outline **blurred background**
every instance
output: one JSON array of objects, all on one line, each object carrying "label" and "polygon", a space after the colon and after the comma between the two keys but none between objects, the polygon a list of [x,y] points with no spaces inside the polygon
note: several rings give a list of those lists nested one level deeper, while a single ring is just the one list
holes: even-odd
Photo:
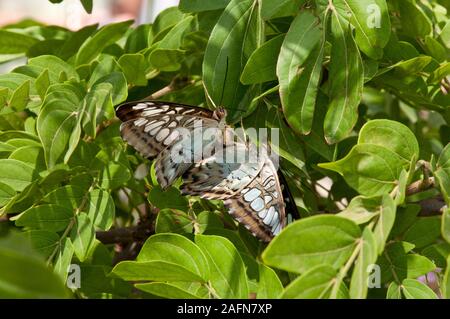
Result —
[{"label": "blurred background", "polygon": [[52,25],[57,25],[71,29],[76,30],[86,25],[97,23],[103,25],[109,23],[133,19],[139,24],[153,21],[157,14],[166,8],[177,5],[179,0],[97,0],[93,1],[93,9],[91,14],[86,13],[79,0],[68,0],[50,5],[49,0],[0,0],[0,27],[9,24],[28,18]]},{"label": "blurred background", "polygon": [[[25,19],[32,19],[50,25],[55,25],[67,28],[73,30],[77,30],[85,26],[97,23],[101,26],[110,23],[123,21],[133,19],[136,25],[153,22],[157,15],[166,8],[178,5],[179,0],[94,0],[91,14],[87,13],[79,0],[66,0],[60,3],[52,3],[48,0],[0,0],[0,27],[7,25],[16,23]],[[19,64],[23,64],[23,61],[16,60],[12,62],[0,64],[0,74],[8,72]]]}]

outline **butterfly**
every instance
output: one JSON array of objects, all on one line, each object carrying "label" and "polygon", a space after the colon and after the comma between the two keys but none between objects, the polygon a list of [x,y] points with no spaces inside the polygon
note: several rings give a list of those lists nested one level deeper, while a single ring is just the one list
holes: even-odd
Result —
[{"label": "butterfly", "polygon": [[[221,199],[231,215],[262,241],[268,242],[285,227],[287,222],[283,193],[274,164],[267,152],[261,152],[257,160],[231,161],[226,159],[242,156],[248,159],[254,152],[253,144],[236,140],[233,135],[227,133],[229,128],[225,123],[226,111],[220,108],[213,111],[198,107],[176,103],[159,101],[137,101],[121,104],[116,110],[116,115],[122,122],[120,130],[123,139],[145,157],[155,161],[156,178],[163,189],[167,188],[179,177],[183,176],[183,183],[180,187],[182,194],[199,196],[206,199]],[[199,141],[200,147],[193,147],[193,141]],[[205,130],[210,130],[210,134],[204,134]]]}]

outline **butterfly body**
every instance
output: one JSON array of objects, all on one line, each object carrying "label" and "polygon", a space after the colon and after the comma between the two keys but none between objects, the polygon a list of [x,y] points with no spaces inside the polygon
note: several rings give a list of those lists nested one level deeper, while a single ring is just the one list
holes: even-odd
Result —
[{"label": "butterfly body", "polygon": [[183,194],[199,196],[208,199],[218,199],[223,200],[231,215],[261,240],[268,242],[286,226],[284,201],[275,166],[264,148],[257,150],[254,144],[237,140],[235,135],[225,121],[226,111],[222,107],[212,111],[198,107],[174,103],[155,101],[139,101],[121,104],[116,111],[117,116],[122,120],[121,131],[122,138],[126,141],[145,157],[155,161],[155,169],[158,182],[163,189],[172,184],[178,177],[183,176],[184,183],[180,188]]}]

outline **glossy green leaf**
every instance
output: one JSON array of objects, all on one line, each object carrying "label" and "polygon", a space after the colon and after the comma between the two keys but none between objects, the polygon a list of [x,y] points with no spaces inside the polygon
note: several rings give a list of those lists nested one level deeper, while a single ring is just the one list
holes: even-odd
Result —
[{"label": "glossy green leaf", "polygon": [[95,189],[87,194],[87,202],[85,208],[86,213],[88,217],[95,227],[102,230],[108,230],[112,226],[115,213],[115,209],[114,202],[110,194],[103,190]]},{"label": "glossy green leaf", "polygon": [[204,11],[215,10],[225,8],[230,1],[231,0],[217,0],[213,1],[205,0],[180,0],[179,6],[179,10],[183,12],[200,12]]},{"label": "glossy green leaf", "polygon": [[336,14],[332,14],[331,19],[332,42],[331,59],[329,70],[330,86],[329,94],[330,98],[330,104],[324,122],[325,137],[328,143],[332,144],[340,141],[348,136],[356,123],[358,116],[358,107],[361,99],[364,80],[364,74],[362,62],[360,54],[352,35],[350,27]]},{"label": "glossy green leaf", "polygon": [[432,32],[432,24],[431,20],[427,17],[426,13],[414,1],[408,0],[403,2],[398,6],[400,12],[402,27],[404,32],[408,35],[414,38],[417,37],[424,37]]},{"label": "glossy green leaf", "polygon": [[30,81],[26,81],[20,85],[13,93],[9,102],[9,106],[15,110],[16,111],[23,111],[25,108],[29,100],[30,85]]},{"label": "glossy green leaf", "polygon": [[406,232],[404,236],[404,240],[413,244],[418,248],[424,247],[434,242],[441,234],[441,220],[436,216],[434,217],[422,217],[417,220]]},{"label": "glossy green leaf", "polygon": [[65,287],[63,282],[53,273],[42,258],[34,253],[29,251],[23,241],[19,243],[16,239],[12,237],[0,240],[0,257],[2,261],[0,264],[0,295],[3,298],[68,298],[69,294]]},{"label": "glossy green leaf", "polygon": [[370,272],[368,272],[369,267],[375,263],[377,259],[377,243],[376,232],[372,232],[369,228],[366,227],[363,232],[360,243],[359,242],[360,247],[357,259],[352,273],[349,292],[350,298],[355,299],[362,299],[366,298],[367,294],[369,279]]},{"label": "glossy green leaf", "polygon": [[16,195],[16,191],[10,186],[7,184],[0,182],[0,206],[4,206],[7,203]]},{"label": "glossy green leaf", "polygon": [[[284,231],[273,239],[262,255],[263,261],[269,265],[281,269],[297,273],[303,273],[312,267],[323,264],[338,268],[345,263],[353,251],[361,234],[359,227],[354,223],[347,219],[335,216],[327,216],[324,215],[311,217],[297,221],[287,226]],[[296,242],[295,247],[290,243]]]},{"label": "glossy green leaf", "polygon": [[187,214],[182,211],[171,209],[162,209],[158,214],[155,227],[155,233],[177,233],[181,234],[186,233],[193,233],[193,222],[191,218]]},{"label": "glossy green leaf", "polygon": [[90,250],[93,246],[95,238],[95,231],[93,225],[90,220],[87,214],[83,212],[76,214],[74,225],[72,228],[70,235],[71,241],[72,241],[75,254],[82,263],[87,257]]},{"label": "glossy green leaf", "polygon": [[65,207],[52,204],[45,204],[30,208],[21,214],[16,220],[16,226],[25,226],[40,229],[51,231],[60,231],[65,229],[70,223],[73,217],[73,211]]},{"label": "glossy green leaf", "polygon": [[380,119],[382,120],[373,120],[369,121],[361,128],[358,140],[358,144],[375,144],[386,148],[394,152],[401,157],[406,163],[410,163],[413,158],[418,158],[419,154],[419,145],[417,140],[412,131],[402,123],[390,120]]},{"label": "glossy green leaf", "polygon": [[257,299],[272,299],[279,298],[283,290],[283,287],[281,282],[275,271],[268,267],[262,264],[258,265],[259,270],[259,274],[258,289],[256,295]]},{"label": "glossy green leaf", "polygon": [[450,143],[444,149],[439,157],[437,164],[437,168],[434,174],[439,184],[445,200],[450,204]]},{"label": "glossy green leaf", "polygon": [[349,20],[356,29],[355,40],[361,50],[372,59],[379,59],[382,55],[384,46],[388,43],[390,37],[391,27],[387,4],[385,0],[337,0],[333,2],[340,14],[344,17],[346,17],[348,13],[351,16]]},{"label": "glossy green leaf", "polygon": [[222,237],[209,235],[196,235],[195,240],[196,243],[201,249],[207,258],[211,272],[209,281],[219,298],[248,298],[248,289],[247,278],[243,261],[237,250],[230,241]]},{"label": "glossy green leaf", "polygon": [[[172,299],[198,299],[207,297],[202,295],[197,295],[198,292],[201,292],[201,287],[191,283],[187,284],[183,282],[169,282],[165,283],[161,282],[150,282],[152,283],[135,284],[136,288],[146,292],[160,297]],[[194,286],[194,289],[191,287]],[[197,289],[197,291],[194,290]]]},{"label": "glossy green leaf", "polygon": [[145,71],[147,68],[147,64],[144,55],[140,54],[123,54],[118,61],[118,62],[124,72],[128,83],[132,84],[130,85],[144,86],[147,84],[147,80],[145,77]]},{"label": "glossy green leaf", "polygon": [[111,24],[105,26],[100,29],[95,33],[87,40],[83,43],[78,52],[76,58],[76,65],[86,64],[90,62],[94,59],[101,53],[103,49],[119,40],[131,25],[132,21],[126,21],[122,22]]},{"label": "glossy green leaf", "polygon": [[337,270],[328,265],[318,265],[311,268],[293,281],[286,287],[281,297],[288,299],[322,299],[327,298],[331,290],[334,281],[337,275]]},{"label": "glossy green leaf", "polygon": [[277,74],[280,85],[280,95],[284,113],[289,124],[297,131],[303,134],[308,134],[311,130],[318,86],[321,73],[325,39],[322,28],[326,28],[326,24],[321,27],[319,21],[312,13],[306,11],[299,14],[293,22],[282,44],[277,64]]},{"label": "glossy green leaf", "polygon": [[[447,266],[444,274],[443,283],[442,287],[443,293],[444,298],[449,299],[450,297],[450,267]],[[447,265],[450,265],[450,255],[447,259]]]},{"label": "glossy green leaf", "polygon": [[35,173],[32,167],[23,162],[13,159],[0,159],[0,182],[7,185],[11,188],[16,191],[23,191],[36,177]]},{"label": "glossy green leaf", "polygon": [[251,0],[232,0],[225,9],[211,33],[206,49],[203,64],[203,81],[206,89],[209,95],[216,105],[223,105],[227,108],[230,121],[236,120],[238,116],[246,111],[251,98],[251,87],[244,86],[239,80],[242,71],[249,57],[261,41],[261,37],[257,17],[258,10],[257,3]]},{"label": "glossy green leaf", "polygon": [[179,210],[186,211],[188,207],[188,201],[186,197],[182,196],[179,190],[173,187],[169,187],[168,189],[164,191],[158,186],[151,189],[149,193],[148,198],[149,202],[161,209],[170,208]]},{"label": "glossy green leaf", "polygon": [[36,38],[29,36],[25,34],[18,33],[5,30],[0,30],[0,54],[7,54],[26,53],[28,49],[38,42]]},{"label": "glossy green leaf", "polygon": [[276,80],[276,65],[279,52],[284,39],[284,35],[279,35],[266,42],[253,52],[249,58],[242,72],[240,80],[242,83],[247,85],[252,84],[266,82]]},{"label": "glossy green leaf", "polygon": [[261,0],[261,15],[263,19],[267,20],[273,18],[294,15],[298,12],[300,8],[305,1],[303,0],[280,0],[276,1],[266,0]]},{"label": "glossy green leaf", "polygon": [[401,288],[403,293],[407,300],[408,299],[439,299],[436,295],[433,291],[433,290],[423,283],[415,279],[405,279],[402,283]]},{"label": "glossy green leaf", "polygon": [[403,168],[404,163],[402,158],[395,153],[381,146],[374,144],[362,144],[354,146],[347,156],[335,162],[318,164],[318,166],[335,171],[342,175],[348,184],[350,186],[356,190],[361,194],[368,196],[374,196],[389,192],[394,188]]},{"label": "glossy green leaf", "polygon": [[379,213],[377,222],[374,231],[375,240],[378,254],[380,254],[384,251],[385,244],[389,237],[390,233],[395,221],[396,215],[396,205],[393,199],[388,195],[384,195],[379,209]]}]

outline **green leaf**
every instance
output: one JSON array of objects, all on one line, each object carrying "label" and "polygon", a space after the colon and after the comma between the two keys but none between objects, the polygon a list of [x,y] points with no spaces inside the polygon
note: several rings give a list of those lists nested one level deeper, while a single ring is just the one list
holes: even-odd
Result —
[{"label": "green leaf", "polygon": [[246,85],[265,82],[276,80],[276,64],[279,52],[285,35],[279,35],[266,42],[252,53],[247,62],[242,72],[240,79],[241,82]]},{"label": "green leaf", "polygon": [[186,197],[182,196],[179,190],[174,187],[170,187],[164,191],[158,185],[149,191],[148,197],[148,201],[160,209],[170,208],[179,210],[184,211],[188,211],[188,201]]},{"label": "green leaf", "polygon": [[380,257],[377,262],[381,268],[381,282],[388,282],[394,279],[399,282],[406,278],[416,278],[436,269],[436,265],[426,257],[416,254],[409,253],[415,246],[406,242],[394,242],[387,245],[385,251]]},{"label": "green leaf", "polygon": [[90,14],[91,13],[92,13],[93,4],[93,0],[80,0],[86,12]]},{"label": "green leaf", "polygon": [[403,293],[407,300],[408,299],[439,299],[436,295],[433,291],[433,290],[423,283],[415,279],[405,279],[402,283],[401,288]]},{"label": "green leaf", "polygon": [[0,54],[9,54],[26,53],[26,51],[39,41],[35,38],[24,34],[18,33],[5,30],[0,30]]},{"label": "green leaf", "polygon": [[125,54],[120,57],[118,62],[124,72],[126,78],[128,83],[132,85],[140,86],[144,86],[148,83],[144,72],[147,68],[147,64],[144,55],[140,54]]},{"label": "green leaf", "polygon": [[108,46],[114,43],[122,37],[128,29],[132,23],[131,21],[118,22],[120,23],[109,24],[105,26],[100,29],[93,35],[84,42],[81,46],[76,56],[76,65],[80,65],[89,63],[94,59]]},{"label": "green leaf", "polygon": [[436,170],[434,171],[434,175],[437,180],[440,187],[445,200],[450,206],[450,144],[447,145],[443,150],[440,156],[436,165]]},{"label": "green leaf", "polygon": [[416,222],[408,229],[403,238],[404,240],[413,244],[418,248],[424,247],[434,242],[441,234],[441,222],[439,217],[436,216],[432,217],[424,217],[418,218]]},{"label": "green leaf", "polygon": [[46,230],[49,231],[55,231],[55,232],[64,230],[69,224],[74,216],[73,215],[73,211],[66,207],[50,204],[41,205],[32,207],[20,214],[16,220],[15,224],[18,226],[23,226]]},{"label": "green leaf", "polygon": [[405,125],[399,122],[390,120],[381,119],[379,120],[371,120],[364,124],[359,133],[358,144],[373,144],[382,146],[394,152],[401,157],[409,165],[412,159],[419,157],[419,144],[413,132]]},{"label": "green leaf", "polygon": [[286,287],[281,297],[287,299],[318,299],[327,298],[337,275],[337,270],[328,265],[318,265],[311,268],[293,281]]},{"label": "green leaf", "polygon": [[432,32],[432,23],[425,13],[414,1],[408,0],[402,2],[402,4],[398,6],[401,19],[400,19],[403,32],[409,36],[414,38],[419,37],[424,37],[428,35]]},{"label": "green leaf", "polygon": [[124,165],[120,163],[115,163],[113,162],[103,168],[100,173],[99,180],[99,186],[104,189],[115,189],[123,185],[131,178],[131,174],[128,168]]},{"label": "green leaf", "polygon": [[196,219],[195,222],[198,226],[198,231],[199,233],[203,233],[209,229],[219,228],[223,228],[223,223],[221,219],[216,213],[206,211],[199,214],[198,214]]},{"label": "green leaf", "polygon": [[4,206],[16,195],[16,191],[10,186],[7,184],[0,182],[0,207],[3,206]]},{"label": "green leaf", "polygon": [[450,243],[450,208],[447,208],[443,213],[442,215],[441,228],[442,237],[448,242]]},{"label": "green leaf", "polygon": [[193,223],[191,218],[185,213],[181,211],[170,209],[162,209],[158,214],[156,222],[155,231],[157,233],[176,233],[183,234],[187,233],[191,234],[193,231]]},{"label": "green leaf", "polygon": [[380,254],[384,251],[385,244],[388,239],[391,230],[394,224],[396,216],[396,205],[393,199],[388,195],[383,195],[382,201],[376,226],[375,225],[374,233],[376,244],[378,254]]},{"label": "green leaf", "polygon": [[135,284],[136,288],[156,296],[172,299],[195,299],[206,298],[202,295],[197,295],[195,289],[199,290],[202,286],[197,285],[196,286],[194,282],[194,289],[192,289],[193,283],[175,282],[170,282],[166,283],[158,282],[150,282],[152,283]]},{"label": "green leaf", "polygon": [[23,233],[26,235],[34,250],[40,253],[45,257],[48,258],[54,250],[59,244],[59,236],[55,232],[51,232],[46,230],[33,230]]},{"label": "green leaf", "polygon": [[49,74],[50,83],[54,84],[55,83],[62,82],[60,77],[62,77],[68,80],[72,79],[78,82],[79,77],[76,71],[73,66],[59,58],[55,56],[49,55],[44,55],[29,59],[29,64],[15,69],[14,72],[19,72],[30,76],[34,78],[38,78],[44,70],[48,70]]},{"label": "green leaf", "polygon": [[115,266],[112,273],[126,280],[145,280],[168,281],[187,281],[202,282],[207,280],[209,276],[209,267],[206,259],[199,247],[181,235],[171,234],[156,234],[149,238],[144,245],[138,256],[136,261],[124,261]]},{"label": "green leaf", "polygon": [[249,57],[261,41],[261,35],[259,29],[259,23],[261,22],[256,19],[258,10],[256,1],[251,0],[232,0],[225,9],[211,33],[205,52],[203,63],[203,81],[206,89],[209,95],[216,105],[224,105],[227,107],[229,119],[232,122],[236,120],[240,114],[244,113],[247,109],[252,97],[250,95],[253,88],[242,85],[239,80],[242,71]]},{"label": "green leaf", "polygon": [[303,273],[314,266],[325,264],[333,267],[337,269],[345,263],[352,253],[361,234],[359,227],[354,223],[347,219],[335,216],[314,216],[294,222],[286,227],[281,233],[272,240],[262,255],[263,261],[268,265],[288,271],[298,273]]},{"label": "green leaf", "polygon": [[36,90],[42,100],[44,100],[47,90],[50,85],[50,80],[49,73],[48,69],[45,69],[36,79],[35,84]]},{"label": "green leaf", "polygon": [[19,192],[24,190],[36,177],[33,168],[26,164],[20,161],[13,159],[0,159],[0,182],[7,185],[15,191]]},{"label": "green leaf", "polygon": [[100,89],[104,89],[104,84],[107,83],[111,84],[112,88],[111,93],[111,100],[114,106],[126,100],[128,93],[127,82],[125,76],[122,72],[113,72],[97,80],[93,85],[92,90],[97,90],[100,85],[101,85]]},{"label": "green leaf", "polygon": [[71,209],[77,209],[81,205],[86,192],[83,188],[73,185],[68,185],[57,188],[45,196],[42,201],[49,203],[54,204],[65,207]]},{"label": "green leaf", "polygon": [[230,241],[222,237],[208,235],[196,235],[195,240],[196,243],[205,254],[208,261],[211,272],[209,281],[212,287],[215,291],[218,297],[223,298],[231,298],[244,299],[248,298],[248,289],[247,278],[243,261],[239,253]]},{"label": "green leaf", "polygon": [[70,238],[66,237],[60,244],[57,252],[56,261],[54,265],[54,272],[61,278],[66,282],[68,274],[68,272],[72,259],[74,253],[74,249],[72,244]]},{"label": "green leaf", "polygon": [[283,291],[283,287],[281,282],[275,271],[268,267],[262,264],[258,264],[259,274],[258,288],[256,296],[259,299],[272,299],[279,298]]},{"label": "green leaf", "polygon": [[75,223],[71,231],[70,236],[71,240],[73,244],[74,251],[79,260],[82,262],[86,259],[90,250],[93,246],[95,238],[95,231],[93,225],[90,220],[86,213],[82,212],[76,215],[75,219]]},{"label": "green leaf", "polygon": [[367,226],[363,232],[361,240],[359,253],[353,271],[351,278],[349,293],[351,299],[363,299],[367,297],[367,294],[369,278],[370,273],[368,271],[369,267],[375,263],[377,259],[377,246],[376,229],[374,234]]},{"label": "green leaf", "polygon": [[380,196],[375,197],[355,196],[346,208],[336,215],[351,220],[357,224],[364,224],[370,221],[376,216],[380,214],[381,200]]},{"label": "green leaf", "polygon": [[356,30],[355,40],[361,50],[372,59],[378,59],[382,57],[383,49],[388,42],[390,37],[391,27],[388,8],[385,0],[337,0],[333,2],[340,14],[345,18],[349,12],[350,16],[350,21]]},{"label": "green leaf", "polygon": [[368,196],[375,196],[390,192],[394,188],[403,168],[404,162],[400,156],[386,148],[375,144],[361,144],[353,147],[347,156],[337,161],[329,163],[323,163],[319,164],[320,167],[332,170],[337,172],[343,176],[348,185],[355,189],[361,194]]},{"label": "green leaf", "polygon": [[2,261],[0,264],[0,295],[4,298],[65,298],[69,297],[68,293],[62,281],[49,269],[44,260],[35,254],[30,252],[26,247],[26,242],[19,243],[16,238],[2,238],[0,241],[0,258]]},{"label": "green leaf", "polygon": [[450,299],[450,267],[448,267],[449,264],[450,266],[450,255],[447,259],[447,267],[446,267],[443,280],[442,283],[442,291],[444,298],[449,299]]},{"label": "green leaf", "polygon": [[180,0],[179,5],[178,7],[180,11],[185,12],[199,12],[213,10],[221,9],[225,8],[230,1],[231,0],[217,0],[213,1],[207,0]]},{"label": "green leaf", "polygon": [[64,159],[74,129],[77,123],[77,119],[80,115],[77,111],[81,98],[79,88],[71,84],[59,84],[51,86],[45,99],[37,120],[37,130],[43,146],[47,166],[51,168]]},{"label": "green leaf", "polygon": [[325,137],[328,143],[332,144],[340,141],[348,136],[356,123],[358,116],[358,107],[361,99],[364,80],[364,73],[363,66],[360,54],[352,35],[351,28],[338,16],[334,13],[331,18],[332,43],[331,56],[331,60],[329,69],[330,87],[329,93],[330,99],[330,104],[324,122]]},{"label": "green leaf", "polygon": [[395,282],[391,282],[388,288],[387,294],[386,297],[388,299],[402,299],[401,291],[401,287]]},{"label": "green leaf", "polygon": [[308,134],[311,130],[318,87],[321,73],[325,39],[322,29],[326,29],[326,23],[328,16],[325,17],[324,25],[321,27],[318,19],[311,12],[303,11],[296,17],[287,33],[282,45],[277,64],[277,74],[280,85],[280,95],[284,113],[288,122],[293,129],[303,134]]},{"label": "green leaf", "polygon": [[95,227],[102,230],[108,230],[112,226],[115,214],[115,207],[114,202],[110,194],[104,190],[96,189],[92,190],[94,191],[89,192],[85,209],[88,217],[92,222]]},{"label": "green leaf", "polygon": [[156,261],[139,262],[133,261],[123,261],[117,264],[112,271],[112,274],[124,280],[131,281],[176,281],[199,282],[203,282],[202,277],[188,270],[184,266],[165,261],[154,260]]},{"label": "green leaf", "polygon": [[150,237],[143,246],[137,258],[137,262],[143,262],[157,260],[169,262],[182,266],[206,281],[209,277],[210,273],[210,268],[207,259],[199,246],[198,246],[183,236],[176,234],[157,234]]},{"label": "green leaf", "polygon": [[25,108],[29,100],[30,86],[30,81],[25,81],[14,91],[12,95],[9,103],[10,107],[14,109],[16,111],[23,111]]},{"label": "green leaf", "polygon": [[294,15],[298,12],[300,8],[305,1],[303,0],[280,0],[276,1],[266,0],[261,0],[261,15],[264,20],[268,20],[273,18]]}]

